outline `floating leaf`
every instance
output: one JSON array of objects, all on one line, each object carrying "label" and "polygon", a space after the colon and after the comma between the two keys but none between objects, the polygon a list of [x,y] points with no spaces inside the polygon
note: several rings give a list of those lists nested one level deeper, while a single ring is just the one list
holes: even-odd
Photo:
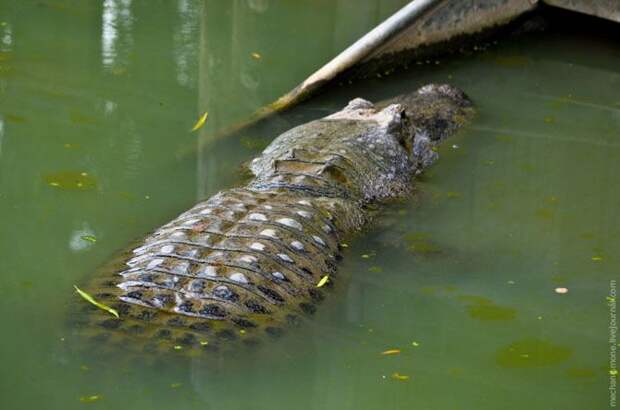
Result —
[{"label": "floating leaf", "polygon": [[85,403],[91,403],[102,399],[104,397],[100,395],[92,395],[90,396],[83,396],[79,398],[80,402]]},{"label": "floating leaf", "polygon": [[74,287],[79,295],[85,300],[99,308],[108,312],[117,318],[120,318],[118,312],[114,309],[110,307],[95,300],[92,296],[78,288],[75,284]]},{"label": "floating leaf", "polygon": [[316,287],[318,288],[322,287],[327,283],[329,279],[329,275],[324,275],[317,284]]},{"label": "floating leaf", "polygon": [[208,112],[204,112],[204,114],[200,117],[191,130],[191,132],[193,132],[199,129],[204,125],[206,121],[208,116]]},{"label": "floating leaf", "polygon": [[256,59],[257,60],[261,59],[262,57],[259,53],[255,52],[252,52],[251,54],[252,58]]},{"label": "floating leaf", "polygon": [[82,235],[80,238],[85,241],[89,242],[96,243],[97,240],[95,236],[91,235]]},{"label": "floating leaf", "polygon": [[403,375],[397,372],[394,372],[391,376],[391,378],[397,380],[401,381],[405,381],[410,379],[410,376],[406,375]]},{"label": "floating leaf", "polygon": [[401,350],[399,349],[391,349],[381,352],[381,355],[396,355],[401,353]]},{"label": "floating leaf", "polygon": [[412,341],[411,345],[415,347],[419,347],[420,345],[420,343],[416,341]]}]

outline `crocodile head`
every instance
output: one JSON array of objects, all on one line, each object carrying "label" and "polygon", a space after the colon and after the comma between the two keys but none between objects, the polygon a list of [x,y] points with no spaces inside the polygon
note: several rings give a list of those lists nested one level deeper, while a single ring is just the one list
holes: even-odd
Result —
[{"label": "crocodile head", "polygon": [[412,93],[406,94],[378,103],[376,107],[385,109],[394,104],[401,106],[404,119],[404,130],[400,134],[400,142],[409,154],[409,158],[413,163],[417,175],[437,160],[438,156],[435,148],[443,141],[454,134],[456,130],[464,125],[474,114],[473,104],[464,92],[453,86],[446,84],[428,84]]}]

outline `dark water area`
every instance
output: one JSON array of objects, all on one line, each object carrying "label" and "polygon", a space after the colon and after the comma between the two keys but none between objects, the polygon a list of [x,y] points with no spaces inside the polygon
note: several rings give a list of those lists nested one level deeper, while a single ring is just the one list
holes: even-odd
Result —
[{"label": "dark water area", "polygon": [[[401,1],[163,1],[107,0],[98,2],[0,0],[0,335],[0,409],[132,408],[219,409],[601,409],[609,407],[610,295],[619,271],[620,225],[615,213],[619,206],[620,46],[608,32],[554,29],[477,45],[461,55],[422,61],[405,71],[339,86],[285,114],[230,137],[214,141],[208,137],[284,93],[405,2]],[[428,82],[449,82],[464,89],[479,110],[471,124],[440,149],[441,160],[419,181],[415,199],[390,206],[369,231],[348,243],[333,294],[321,305],[310,324],[256,351],[243,351],[230,359],[173,357],[156,365],[119,352],[110,360],[94,352],[78,353],[66,324],[68,307],[77,297],[73,288],[119,251],[199,201],[244,179],[240,164],[258,154],[280,131],[337,110],[355,96],[375,101],[413,90]],[[195,133],[189,131],[203,112],[210,112],[205,126]]]}]

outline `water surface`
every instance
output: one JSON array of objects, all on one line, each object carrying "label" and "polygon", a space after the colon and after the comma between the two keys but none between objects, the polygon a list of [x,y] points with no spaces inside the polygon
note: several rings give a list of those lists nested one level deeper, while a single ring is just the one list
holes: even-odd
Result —
[{"label": "water surface", "polygon": [[[610,39],[594,34],[571,35],[553,31],[477,47],[464,55],[423,62],[407,71],[340,87],[254,129],[214,142],[199,138],[239,120],[281,94],[403,3],[398,1],[219,1],[5,1],[0,2],[0,307],[2,314],[0,401],[2,409],[77,409],[86,407],[148,409],[523,409],[596,409],[608,406],[608,291],[620,265],[614,251],[620,248],[618,173],[620,109],[620,47]],[[338,109],[354,96],[377,100],[412,90],[428,82],[451,82],[465,89],[480,110],[472,124],[441,149],[441,161],[422,178],[416,199],[390,206],[371,230],[348,244],[335,289],[308,326],[262,349],[225,361],[175,359],[157,367],[119,355],[111,363],[73,352],[65,322],[73,288],[118,251],[203,198],[242,180],[239,164],[252,158],[280,131]],[[203,111],[211,113],[206,126],[194,135],[188,131]],[[397,348],[401,354],[380,355]]]}]

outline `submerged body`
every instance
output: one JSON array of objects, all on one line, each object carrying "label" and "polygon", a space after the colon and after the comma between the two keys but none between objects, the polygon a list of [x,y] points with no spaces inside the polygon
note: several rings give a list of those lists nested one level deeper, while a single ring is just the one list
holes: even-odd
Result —
[{"label": "submerged body", "polygon": [[[91,305],[82,304],[84,312],[77,315],[78,331],[106,344],[139,345],[146,351],[187,350],[193,351],[224,349],[235,338],[246,344],[256,344],[263,335],[279,336],[285,326],[297,323],[304,317],[313,313],[335,277],[340,241],[363,227],[369,220],[369,205],[406,196],[412,190],[412,178],[436,159],[435,146],[461,126],[472,111],[471,103],[461,91],[446,85],[428,85],[415,92],[378,107],[362,99],[354,99],[342,111],[297,127],[276,138],[250,166],[255,178],[245,186],[224,191],[197,205],[154,232],[85,287],[98,301],[118,310],[120,320]],[[324,287],[316,287],[324,276],[331,278]]]}]

